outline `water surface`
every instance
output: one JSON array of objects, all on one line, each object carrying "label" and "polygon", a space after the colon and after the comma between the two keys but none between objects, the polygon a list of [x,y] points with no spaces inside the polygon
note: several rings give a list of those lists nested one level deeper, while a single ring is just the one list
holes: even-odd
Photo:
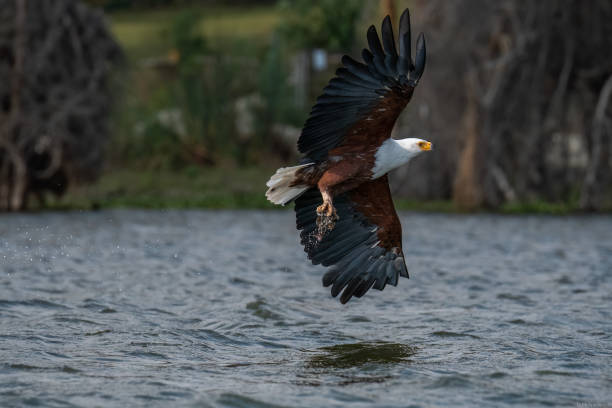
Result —
[{"label": "water surface", "polygon": [[0,406],[115,406],[285,407],[568,406],[610,406],[612,399],[612,217],[575,217],[402,214],[405,253],[411,278],[381,292],[375,290],[343,306],[319,283],[324,269],[310,265],[300,247],[291,212],[163,211],[120,210],[85,213],[49,213],[0,216]]}]

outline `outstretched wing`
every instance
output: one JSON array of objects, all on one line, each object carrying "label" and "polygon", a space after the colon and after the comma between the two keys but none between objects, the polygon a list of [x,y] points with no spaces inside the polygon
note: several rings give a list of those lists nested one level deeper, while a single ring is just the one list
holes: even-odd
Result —
[{"label": "outstretched wing", "polygon": [[416,62],[412,62],[409,12],[407,8],[400,18],[399,39],[399,56],[397,52],[391,22],[388,15],[382,23],[382,46],[379,40],[375,27],[371,26],[367,33],[369,49],[363,49],[362,56],[365,63],[358,62],[346,55],[342,58],[343,66],[336,71],[336,75],[328,84],[314,106],[298,141],[298,149],[311,161],[322,161],[328,156],[328,152],[334,148],[349,143],[378,145],[389,137],[396,119],[409,101],[425,67],[426,50],[424,37],[422,33],[418,36],[416,50]]},{"label": "outstretched wing", "polygon": [[352,296],[361,297],[372,287],[383,291],[386,284],[397,285],[399,275],[409,277],[403,255],[401,226],[393,205],[388,183],[387,176],[383,177],[364,183],[357,188],[334,198],[334,205],[340,218],[334,228],[319,241],[316,237],[316,207],[322,203],[321,193],[315,187],[309,190],[296,200],[295,205],[297,228],[301,230],[301,241],[312,263],[332,267],[323,277],[323,286],[332,286],[331,293],[334,297],[343,291],[340,301],[345,304]]}]

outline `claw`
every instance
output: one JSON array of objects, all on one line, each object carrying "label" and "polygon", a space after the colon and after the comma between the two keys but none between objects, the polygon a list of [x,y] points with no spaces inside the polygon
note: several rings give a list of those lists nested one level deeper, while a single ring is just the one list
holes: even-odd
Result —
[{"label": "claw", "polygon": [[317,232],[315,235],[318,241],[321,241],[326,234],[334,229],[336,221],[340,219],[335,208],[330,202],[325,202],[317,208],[317,217],[316,222],[317,228]]},{"label": "claw", "polygon": [[323,204],[317,207],[316,211],[318,216],[320,216],[325,213],[329,204],[326,202],[323,203]]}]

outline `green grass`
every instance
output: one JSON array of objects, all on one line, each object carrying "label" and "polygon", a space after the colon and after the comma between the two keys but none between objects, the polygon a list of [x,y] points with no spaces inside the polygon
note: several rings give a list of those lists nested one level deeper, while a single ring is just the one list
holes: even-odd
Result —
[{"label": "green grass", "polygon": [[501,206],[500,212],[508,214],[541,214],[564,215],[581,212],[580,208],[577,202],[574,203],[570,202],[557,202],[535,201],[523,202],[507,203]]},{"label": "green grass", "polygon": [[[63,198],[49,200],[45,209],[61,210],[119,208],[174,209],[194,208],[203,209],[289,209],[293,206],[282,207],[271,204],[265,199],[266,182],[277,167],[253,167],[243,168],[226,166],[211,168],[193,167],[180,171],[160,171],[125,169],[110,171],[103,175],[98,182],[92,185],[72,188]],[[530,202],[506,204],[496,211],[479,210],[474,213],[488,212],[506,214],[543,214],[562,215],[580,213],[576,204],[566,203]],[[449,200],[419,201],[396,198],[394,202],[398,211],[409,211],[447,213],[466,213],[459,209]]]},{"label": "green grass", "polygon": [[[213,6],[211,7],[194,7],[189,10],[202,16],[198,28],[211,48],[216,49],[230,42],[241,41],[258,44],[264,44],[268,42],[277,23],[280,19],[280,14],[274,6],[261,7],[225,7]],[[135,11],[115,13],[110,15],[111,27],[112,31],[123,48],[129,59],[138,59],[146,57],[166,55],[171,48],[170,39],[168,35],[168,29],[179,13],[184,12],[185,8],[174,8],[170,9],[160,9],[145,11]]]},{"label": "green grass", "polygon": [[194,167],[180,172],[157,171],[115,170],[103,175],[98,182],[92,185],[73,188],[62,199],[49,201],[47,207],[51,209],[67,210],[74,209],[122,208],[147,208],[151,209],[170,208],[192,208],[231,209],[252,208],[263,209],[275,207],[265,199],[265,183],[275,169],[247,168],[202,168]]},{"label": "green grass", "polygon": [[395,206],[398,211],[409,211],[428,212],[451,213],[459,212],[451,200],[433,200],[419,201],[400,198],[395,198],[394,201]]},{"label": "green grass", "polygon": [[[281,207],[272,204],[265,199],[266,182],[278,166],[270,167],[249,167],[245,168],[224,166],[211,168],[193,167],[181,171],[120,169],[108,171],[93,185],[73,187],[63,198],[49,200],[45,209],[63,210],[117,208],[174,209],[191,208],[222,209],[287,209],[293,206]],[[398,210],[451,213],[457,211],[451,201],[426,201],[422,202],[396,198],[395,203]]]},{"label": "green grass", "polygon": [[409,200],[400,198],[394,200],[397,210],[403,210],[425,212],[450,213],[484,213],[509,214],[537,214],[564,215],[581,213],[578,203],[566,202],[551,202],[541,201],[519,202],[507,203],[496,209],[489,209],[483,208],[470,211],[459,208],[450,200],[421,201]]}]

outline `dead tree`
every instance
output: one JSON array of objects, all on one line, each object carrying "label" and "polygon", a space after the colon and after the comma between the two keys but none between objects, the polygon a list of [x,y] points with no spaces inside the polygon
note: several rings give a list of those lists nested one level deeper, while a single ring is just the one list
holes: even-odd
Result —
[{"label": "dead tree", "polygon": [[42,198],[46,191],[61,195],[69,183],[95,179],[101,169],[104,147],[108,134],[108,120],[111,102],[109,84],[111,66],[120,60],[120,50],[107,28],[103,14],[73,0],[0,0],[0,79],[0,144],[0,211],[25,209],[30,193]]}]

